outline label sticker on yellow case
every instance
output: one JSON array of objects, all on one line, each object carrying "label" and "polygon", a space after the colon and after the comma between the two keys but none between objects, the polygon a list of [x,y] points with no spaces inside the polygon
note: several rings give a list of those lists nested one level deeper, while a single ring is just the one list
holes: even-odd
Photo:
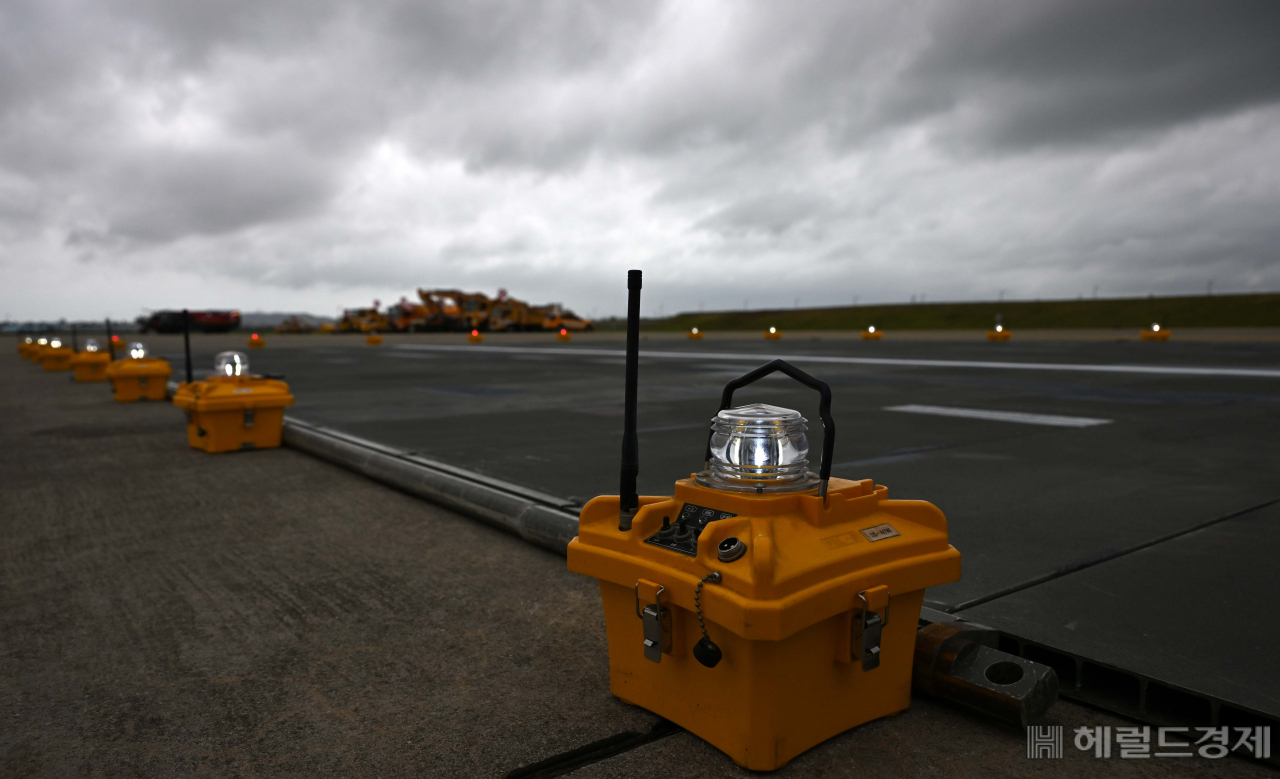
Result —
[{"label": "label sticker on yellow case", "polygon": [[864,529],[860,531],[868,540],[873,542],[899,536],[901,534],[889,524],[887,523]]}]

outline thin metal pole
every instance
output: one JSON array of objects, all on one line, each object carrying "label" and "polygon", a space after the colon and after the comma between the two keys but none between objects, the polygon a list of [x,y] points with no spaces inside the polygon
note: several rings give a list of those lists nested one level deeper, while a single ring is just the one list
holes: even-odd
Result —
[{"label": "thin metal pole", "polygon": [[109,360],[115,360],[114,350],[114,346],[110,319],[109,316],[106,320],[106,338],[109,356]]}]

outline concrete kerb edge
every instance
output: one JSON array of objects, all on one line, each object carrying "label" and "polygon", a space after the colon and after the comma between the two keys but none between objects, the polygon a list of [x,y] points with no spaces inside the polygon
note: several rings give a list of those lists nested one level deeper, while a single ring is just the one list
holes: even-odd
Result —
[{"label": "concrete kerb edge", "polygon": [[[578,534],[577,514],[564,510],[571,505],[568,501],[452,466],[435,464],[424,458],[383,445],[285,416],[281,442],[286,446],[346,468],[372,479],[517,535],[534,545],[564,556],[568,542]],[[167,388],[170,398],[178,390],[179,382],[168,381]]]},{"label": "concrete kerb edge", "polygon": [[568,542],[577,535],[577,516],[556,506],[541,504],[516,491],[502,489],[482,477],[473,481],[456,472],[447,473],[423,464],[419,458],[370,442],[366,446],[360,439],[286,417],[283,432],[283,445],[352,470],[367,477],[517,535],[530,543],[561,555],[565,554]]}]

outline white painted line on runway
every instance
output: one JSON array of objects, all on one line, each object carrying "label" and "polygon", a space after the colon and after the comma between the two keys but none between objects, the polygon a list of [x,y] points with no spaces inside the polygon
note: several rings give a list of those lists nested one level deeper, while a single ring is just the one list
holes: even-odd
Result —
[{"label": "white painted line on runway", "polygon": [[[796,354],[761,354],[640,350],[640,357],[658,359],[756,361],[783,359],[793,363],[815,363],[968,369],[1025,370],[1225,377],[1280,378],[1280,369],[1262,369],[1185,366],[1120,365],[911,359],[850,357]],[[394,348],[411,350],[509,354],[533,354],[575,356],[626,356],[623,350],[579,348],[425,344],[398,344]]]},{"label": "white painted line on runway", "polygon": [[1109,424],[1113,421],[1108,419],[1063,416],[977,409],[970,409],[924,405],[904,405],[887,407],[883,410],[902,412],[1028,424],[1078,428]]}]

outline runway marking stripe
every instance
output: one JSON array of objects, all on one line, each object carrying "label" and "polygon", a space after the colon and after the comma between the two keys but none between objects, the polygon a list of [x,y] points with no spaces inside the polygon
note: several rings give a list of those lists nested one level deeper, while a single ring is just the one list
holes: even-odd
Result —
[{"label": "runway marking stripe", "polygon": [[1109,424],[1113,421],[1106,419],[1039,414],[978,409],[970,409],[911,404],[887,407],[883,410],[902,412],[1028,424],[1078,428]]},{"label": "runway marking stripe", "polygon": [[[701,360],[766,361],[780,358],[795,363],[815,363],[954,368],[974,368],[1008,370],[1028,370],[1226,377],[1280,378],[1280,369],[1261,369],[1213,367],[1037,363],[883,358],[869,358],[795,354],[763,354],[663,351],[641,350],[640,357],[664,359]],[[553,354],[569,356],[625,356],[625,351],[608,349],[426,344],[399,344],[394,348],[411,350],[486,353],[535,354]]]}]

